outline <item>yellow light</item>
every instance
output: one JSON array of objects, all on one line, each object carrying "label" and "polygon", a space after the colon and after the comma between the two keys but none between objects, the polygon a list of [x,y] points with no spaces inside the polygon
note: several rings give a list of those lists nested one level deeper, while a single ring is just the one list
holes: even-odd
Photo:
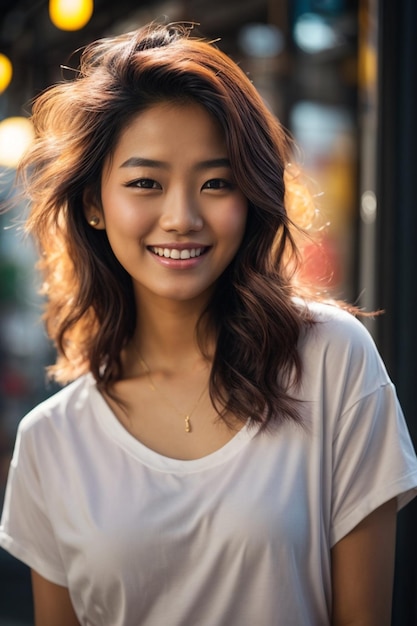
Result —
[{"label": "yellow light", "polygon": [[30,145],[34,138],[34,131],[32,123],[27,118],[21,117],[10,117],[0,122],[0,165],[12,168],[15,168]]},{"label": "yellow light", "polygon": [[4,92],[10,84],[12,78],[13,72],[12,64],[8,57],[1,53],[0,54],[0,93]]},{"label": "yellow light", "polygon": [[94,10],[94,4],[93,0],[49,0],[49,13],[52,23],[58,28],[62,30],[71,31],[79,30],[85,26],[91,18]]}]

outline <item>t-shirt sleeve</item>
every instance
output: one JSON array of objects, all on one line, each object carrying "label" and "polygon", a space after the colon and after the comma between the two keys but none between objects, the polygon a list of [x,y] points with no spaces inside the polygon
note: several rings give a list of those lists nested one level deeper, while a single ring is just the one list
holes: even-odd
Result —
[{"label": "t-shirt sleeve", "polygon": [[373,339],[362,323],[348,313],[337,308],[323,306],[318,311],[318,322],[314,328],[306,354],[307,373],[315,381],[314,387],[320,408],[323,427],[323,437],[322,464],[326,489],[326,510],[330,515],[329,538],[331,547],[354,529],[363,519],[389,500],[396,498],[398,510],[407,504],[417,493],[417,458],[397,396],[396,391]]},{"label": "t-shirt sleeve", "polygon": [[399,404],[393,384],[388,380],[369,393],[358,400],[340,416],[340,427],[333,440],[333,479],[331,545],[333,545],[347,534],[370,513],[389,500],[396,497],[398,510],[407,504],[417,493],[417,466],[416,457],[401,408]]},{"label": "t-shirt sleeve", "polygon": [[35,445],[30,436],[30,430],[26,430],[21,426],[18,431],[13,457],[10,467],[0,528],[0,545],[11,554],[39,573],[43,577],[59,585],[67,586],[67,581],[52,527],[49,518],[45,496],[39,472]]}]

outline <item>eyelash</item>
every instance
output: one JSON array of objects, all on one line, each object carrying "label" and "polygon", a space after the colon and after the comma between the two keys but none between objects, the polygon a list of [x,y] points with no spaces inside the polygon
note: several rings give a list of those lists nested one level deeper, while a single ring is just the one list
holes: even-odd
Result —
[{"label": "eyelash", "polygon": [[[234,188],[234,185],[230,182],[224,179],[219,178],[215,178],[207,181],[203,186],[203,188],[210,189],[219,190],[226,189],[230,189]],[[217,185],[213,187],[207,186],[214,183],[218,184]]]},{"label": "eyelash", "polygon": [[[160,189],[160,185],[155,180],[147,178],[139,178],[141,179],[136,179],[125,184],[126,187],[133,187],[141,189]],[[142,184],[145,183],[147,184]]]},{"label": "eyelash", "polygon": [[[156,189],[160,190],[162,188],[160,184],[156,181],[152,179],[146,178],[139,178],[141,179],[136,179],[125,184],[126,187],[131,187],[141,189],[153,190]],[[203,184],[202,189],[215,190],[213,191],[232,189],[235,187],[230,181],[220,178],[214,178],[207,181]]]}]

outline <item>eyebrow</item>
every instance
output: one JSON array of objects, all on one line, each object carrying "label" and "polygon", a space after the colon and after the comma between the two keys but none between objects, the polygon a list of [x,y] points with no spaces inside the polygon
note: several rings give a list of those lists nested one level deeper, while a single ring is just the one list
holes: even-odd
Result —
[{"label": "eyebrow", "polygon": [[[120,168],[147,167],[165,169],[169,169],[169,165],[167,162],[150,159],[135,156],[129,158],[120,165]],[[197,170],[210,169],[210,168],[231,167],[230,160],[227,158],[223,157],[221,158],[209,159],[197,163],[195,167]]]}]

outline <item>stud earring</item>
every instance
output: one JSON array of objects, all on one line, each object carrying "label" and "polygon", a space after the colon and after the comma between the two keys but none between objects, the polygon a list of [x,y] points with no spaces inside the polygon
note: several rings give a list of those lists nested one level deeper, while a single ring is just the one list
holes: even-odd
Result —
[{"label": "stud earring", "polygon": [[93,216],[89,219],[88,224],[94,227],[98,225],[100,222],[100,218],[97,216]]}]

